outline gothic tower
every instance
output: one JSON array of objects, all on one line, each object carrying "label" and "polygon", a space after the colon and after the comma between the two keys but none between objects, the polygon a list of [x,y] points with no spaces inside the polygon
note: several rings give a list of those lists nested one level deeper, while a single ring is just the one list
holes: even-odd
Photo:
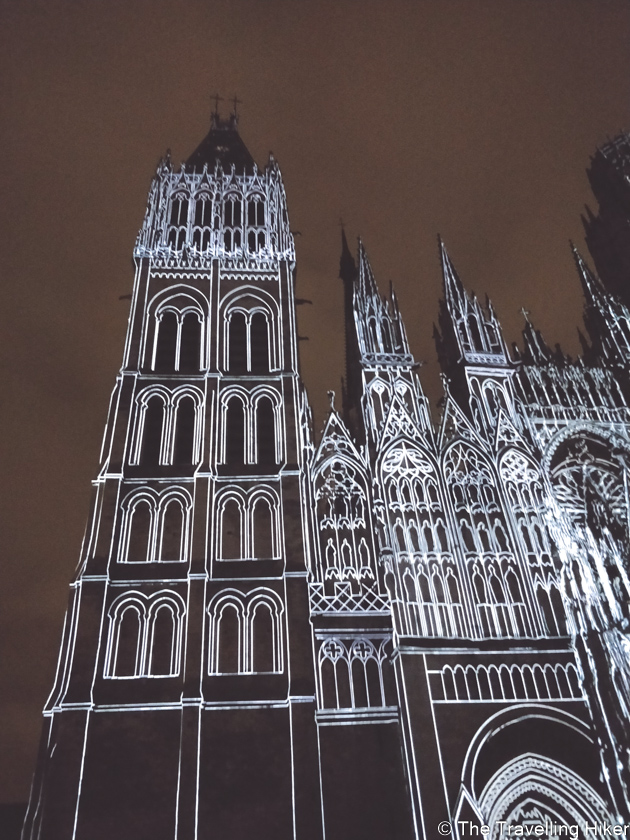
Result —
[{"label": "gothic tower", "polygon": [[630,313],[574,252],[585,299],[583,354],[577,361],[548,346],[527,315],[522,348],[509,353],[494,309],[467,292],[440,241],[444,288],[436,337],[445,390],[440,421],[434,425],[393,289],[381,296],[362,242],[354,259],[343,233],[341,267],[347,364],[340,411],[333,400],[319,442],[312,440],[310,411],[299,374],[294,251],[282,181],[274,158],[259,170],[238,134],[236,113],[224,121],[214,112],[210,132],[185,163],[174,169],[168,156],[159,164],[134,253],[136,270],[123,364],[113,392],[81,559],[71,590],[55,684],[44,711],[44,732],[22,840],[369,840],[430,840],[437,832],[465,840],[470,836],[620,835],[630,824],[630,378]]},{"label": "gothic tower", "polygon": [[309,410],[299,374],[294,291],[295,255],[280,172],[273,157],[259,170],[239,135],[235,113],[225,122],[214,112],[210,132],[184,164],[175,169],[168,156],[159,164],[134,252],[136,270],[123,364],[111,399],[91,513],[77,573],[73,581],[56,681],[46,706],[44,735],[24,833],[25,840],[225,837],[258,838],[321,837],[314,711],[314,675],[308,619],[306,513],[303,474],[305,449],[309,434]]}]

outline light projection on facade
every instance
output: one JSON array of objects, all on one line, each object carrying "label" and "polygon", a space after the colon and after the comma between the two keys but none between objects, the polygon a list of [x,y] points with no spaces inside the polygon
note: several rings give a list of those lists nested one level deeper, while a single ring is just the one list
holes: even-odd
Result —
[{"label": "light projection on facade", "polygon": [[55,685],[44,710],[44,731],[22,840],[199,840],[203,838],[333,840],[484,835],[561,833],[588,838],[599,827],[630,823],[630,614],[629,610],[630,314],[575,253],[589,337],[577,362],[550,348],[526,317],[523,351],[509,352],[493,307],[468,294],[441,242],[444,291],[436,337],[445,390],[441,420],[434,425],[394,293],[381,296],[361,243],[355,260],[342,236],[341,278],[345,304],[346,376],[338,410],[333,393],[326,425],[317,439],[299,372],[294,289],[295,255],[281,176],[275,159],[259,170],[239,136],[235,114],[224,120],[215,112],[209,134],[183,165],[160,161],[134,252],[136,273],[123,363],[112,397],[88,527],[67,613]]}]

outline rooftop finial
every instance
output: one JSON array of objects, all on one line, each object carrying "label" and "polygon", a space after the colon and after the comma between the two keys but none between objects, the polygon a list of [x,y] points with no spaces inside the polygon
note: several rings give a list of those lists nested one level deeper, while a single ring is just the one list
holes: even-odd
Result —
[{"label": "rooftop finial", "polygon": [[233,111],[232,113],[235,118],[238,118],[237,107],[238,104],[243,104],[242,100],[238,99],[236,94],[235,93],[231,101],[233,104]]},{"label": "rooftop finial", "polygon": [[214,109],[211,114],[211,123],[213,128],[217,127],[220,119],[219,110],[219,102],[223,101],[223,97],[216,93],[211,96],[211,100],[214,100]]}]

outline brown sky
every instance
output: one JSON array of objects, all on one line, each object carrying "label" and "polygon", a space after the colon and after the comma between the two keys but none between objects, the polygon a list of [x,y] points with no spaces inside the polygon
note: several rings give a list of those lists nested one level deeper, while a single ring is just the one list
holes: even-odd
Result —
[{"label": "brown sky", "polygon": [[280,162],[287,189],[292,228],[298,230],[298,294],[315,302],[300,309],[302,368],[320,428],[328,389],[337,389],[342,367],[339,217],[344,219],[349,237],[362,236],[382,290],[394,280],[414,353],[426,363],[420,376],[435,403],[437,368],[431,332],[441,286],[435,234],[441,232],[465,285],[492,297],[508,340],[518,339],[523,305],[549,340],[575,353],[582,306],[567,239],[583,243],[579,212],[590,197],[584,168],[598,144],[630,124],[630,5],[624,0],[442,0],[335,2],[236,0],[221,2],[0,0],[0,131],[3,171],[0,206],[2,432],[0,462],[2,476],[0,590],[0,801],[25,800],[34,764],[42,706],[52,683],[69,582],[78,556],[110,391],[121,360],[129,301],[117,300],[132,289],[131,253],[155,164],[169,146],[176,161],[184,159],[208,131],[211,93],[242,98],[241,136],[261,164],[271,148]]}]

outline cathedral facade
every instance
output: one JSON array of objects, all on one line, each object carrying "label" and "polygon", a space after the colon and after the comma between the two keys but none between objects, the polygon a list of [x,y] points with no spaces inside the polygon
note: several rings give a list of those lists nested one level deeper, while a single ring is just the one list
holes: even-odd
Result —
[{"label": "cathedral facade", "polygon": [[575,362],[549,346],[526,320],[523,350],[508,351],[493,307],[467,294],[441,242],[444,291],[436,337],[445,390],[440,423],[434,425],[394,294],[380,295],[362,243],[353,257],[343,236],[340,273],[345,305],[346,373],[340,410],[333,405],[318,441],[299,371],[294,250],[282,180],[275,159],[259,170],[238,134],[236,115],[224,121],[215,113],[208,135],[182,167],[160,161],[134,252],[136,270],[123,363],[112,394],[88,528],[70,595],[55,684],[44,711],[44,729],[22,840],[290,840],[410,840],[414,838],[562,834],[586,837],[630,823],[630,627],[629,623],[630,313],[574,252],[585,301],[584,355]]}]

